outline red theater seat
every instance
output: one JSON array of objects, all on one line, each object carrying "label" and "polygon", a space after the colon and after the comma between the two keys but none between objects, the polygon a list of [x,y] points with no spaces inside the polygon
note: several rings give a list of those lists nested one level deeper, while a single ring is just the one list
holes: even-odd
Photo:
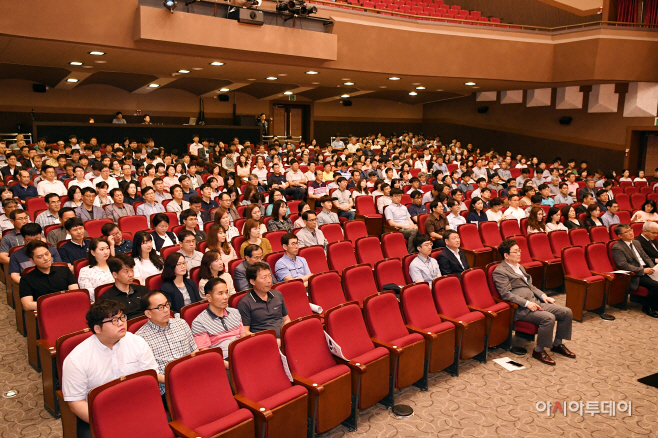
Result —
[{"label": "red theater seat", "polygon": [[583,318],[583,312],[587,310],[599,310],[602,314],[605,309],[605,278],[599,275],[592,275],[586,262],[584,249],[580,247],[572,247],[563,249],[562,257],[565,274],[566,302],[566,306],[572,310],[574,319],[581,322]]}]

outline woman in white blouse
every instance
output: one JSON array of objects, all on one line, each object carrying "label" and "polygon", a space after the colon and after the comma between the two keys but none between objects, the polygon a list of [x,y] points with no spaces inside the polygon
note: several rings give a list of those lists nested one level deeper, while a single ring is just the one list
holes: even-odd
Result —
[{"label": "woman in white blouse", "polygon": [[658,214],[656,211],[656,202],[652,200],[648,200],[642,205],[641,209],[636,212],[631,219],[631,222],[641,222],[658,221]]},{"label": "woman in white blouse", "polygon": [[303,228],[305,227],[305,223],[302,217],[302,215],[305,211],[309,211],[311,209],[309,205],[305,202],[302,201],[298,206],[298,211],[299,217],[293,224],[293,229]]},{"label": "woman in white blouse", "polygon": [[486,214],[488,221],[494,221],[500,223],[503,218],[503,214],[502,209],[504,202],[500,197],[496,197],[490,200],[490,208],[486,212]]},{"label": "woman in white blouse", "polygon": [[639,170],[638,173],[638,175],[633,181],[634,184],[638,182],[647,182],[646,178],[645,177],[645,173],[643,170]]},{"label": "woman in white blouse", "polygon": [[619,182],[631,182],[633,181],[631,177],[630,179],[630,171],[627,169],[623,169],[622,177],[619,180]]},{"label": "woman in white blouse", "polygon": [[227,271],[218,251],[210,250],[204,254],[199,270],[199,294],[203,299],[205,296],[205,284],[212,278],[221,278],[226,282],[229,295],[232,295],[236,293],[233,281],[230,275]]},{"label": "woman in white blouse", "polygon": [[546,232],[561,230],[568,231],[567,227],[560,221],[561,217],[561,211],[556,207],[551,207],[548,212],[547,216],[546,225]]},{"label": "woman in white blouse", "polygon": [[134,274],[134,278],[139,280],[142,285],[145,285],[145,281],[149,276],[161,274],[164,266],[164,261],[157,253],[153,247],[153,238],[147,231],[138,231],[135,235],[133,242],[132,256],[135,262]]},{"label": "woman in white blouse", "polygon": [[78,284],[81,289],[87,289],[89,293],[91,300],[94,301],[94,296],[96,287],[115,282],[107,264],[107,260],[110,255],[110,249],[108,243],[104,240],[100,238],[94,238],[90,243],[88,255],[88,265],[81,269],[78,278]]}]

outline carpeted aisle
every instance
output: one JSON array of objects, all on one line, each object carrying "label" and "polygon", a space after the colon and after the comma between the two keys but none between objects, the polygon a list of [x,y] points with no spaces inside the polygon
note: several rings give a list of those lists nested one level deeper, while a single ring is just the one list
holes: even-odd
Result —
[{"label": "carpeted aisle", "polygon": [[[616,321],[604,321],[592,314],[587,314],[583,323],[574,322],[574,339],[566,345],[579,356],[574,360],[553,354],[557,367],[544,365],[528,356],[516,357],[500,349],[494,349],[490,354],[488,364],[482,364],[472,360],[462,364],[459,377],[452,377],[445,373],[438,373],[430,378],[430,391],[422,392],[413,386],[397,393],[397,400],[414,408],[415,414],[408,418],[397,418],[379,405],[360,413],[358,432],[350,433],[343,427],[338,427],[322,436],[334,438],[346,436],[353,437],[506,437],[653,437],[658,436],[658,389],[636,382],[639,378],[658,372],[658,321],[641,313],[639,305],[631,304],[626,312],[611,307],[608,312],[616,316]],[[61,423],[44,411],[41,393],[41,377],[27,364],[26,341],[14,329],[14,313],[6,304],[3,286],[0,291],[0,338],[2,342],[0,366],[0,393],[15,388],[20,394],[12,399],[0,398],[0,437],[61,437]],[[622,412],[612,417],[607,414],[581,415],[571,412],[550,418],[536,410],[537,401],[551,402],[610,401],[632,401],[632,416]],[[490,359],[508,356],[528,367],[523,370],[507,372]],[[516,338],[515,343],[531,350],[535,345]],[[557,303],[564,304],[564,295],[557,295]]]}]

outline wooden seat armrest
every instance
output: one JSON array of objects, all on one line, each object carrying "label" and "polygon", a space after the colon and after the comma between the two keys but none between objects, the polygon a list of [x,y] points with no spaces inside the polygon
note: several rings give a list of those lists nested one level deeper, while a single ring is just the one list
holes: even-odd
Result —
[{"label": "wooden seat armrest", "polygon": [[197,438],[199,435],[195,432],[176,420],[169,422],[170,426],[173,430],[176,436],[180,437],[189,438]]},{"label": "wooden seat armrest", "polygon": [[592,270],[590,270],[590,273],[593,275],[597,275],[602,276],[608,280],[613,281],[616,275],[617,274],[609,273],[604,273]]},{"label": "wooden seat armrest", "polygon": [[439,314],[440,318],[447,321],[451,322],[460,329],[464,330],[468,327],[468,323],[454,319],[443,314]]},{"label": "wooden seat armrest", "polygon": [[338,357],[334,356],[334,358],[338,364],[342,364],[347,366],[351,369],[350,370],[354,371],[359,374],[363,374],[367,372],[367,367],[364,365],[360,363],[356,363],[352,361],[348,361]]},{"label": "wooden seat armrest", "polygon": [[269,421],[273,417],[273,413],[268,409],[249,399],[239,394],[234,395],[234,397],[237,402],[241,407],[249,409],[253,414],[261,420],[265,422]]},{"label": "wooden seat armrest", "polygon": [[537,261],[543,264],[543,265],[547,265],[549,264],[548,261],[541,259],[533,257],[530,258],[534,261]]},{"label": "wooden seat armrest", "polygon": [[42,339],[38,339],[40,340],[37,340],[37,345],[40,347],[45,349],[49,351],[51,355],[51,357],[55,357],[56,353],[56,347],[50,344],[46,341]]},{"label": "wooden seat armrest", "polygon": [[386,348],[392,355],[397,356],[401,355],[403,352],[403,348],[395,346],[389,343],[383,341],[376,338],[371,338],[372,341],[376,346]]},{"label": "wooden seat armrest", "polygon": [[437,338],[438,335],[427,331],[422,330],[416,327],[409,325],[405,326],[410,333],[414,333],[419,334],[424,337],[427,341],[431,341]]},{"label": "wooden seat armrest", "polygon": [[293,383],[304,387],[311,393],[316,396],[320,396],[324,392],[325,388],[321,384],[314,383],[307,379],[294,373],[291,373],[293,379]]},{"label": "wooden seat armrest", "polygon": [[475,307],[476,306],[467,305],[467,306],[470,310],[477,311],[483,313],[485,317],[491,318],[495,318],[497,316],[497,312],[492,311]]},{"label": "wooden seat armrest", "polygon": [[565,275],[564,277],[565,281],[570,281],[576,283],[588,285],[588,282],[582,279],[574,277],[569,275]]},{"label": "wooden seat armrest", "polygon": [[501,299],[502,298],[493,297],[495,302],[498,303],[505,303],[509,305],[512,309],[513,310],[517,310],[515,309],[519,308],[519,305],[510,301],[506,301]]}]

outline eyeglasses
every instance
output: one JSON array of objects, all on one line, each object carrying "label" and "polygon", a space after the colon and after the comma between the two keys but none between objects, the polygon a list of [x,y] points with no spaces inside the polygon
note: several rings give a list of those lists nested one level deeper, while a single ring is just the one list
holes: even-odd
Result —
[{"label": "eyeglasses", "polygon": [[123,322],[127,321],[127,315],[123,314],[121,315],[113,318],[109,320],[102,321],[100,325],[111,322],[114,326],[118,326]]},{"label": "eyeglasses", "polygon": [[50,258],[51,258],[51,256],[50,252],[47,252],[41,255],[38,255],[34,256],[34,259],[41,260],[46,260]]},{"label": "eyeglasses", "polygon": [[521,254],[521,250],[520,249],[516,251],[510,251],[510,254]]},{"label": "eyeglasses", "polygon": [[187,266],[186,262],[180,262],[175,265],[178,267],[185,267]]},{"label": "eyeglasses", "polygon": [[156,310],[160,311],[169,310],[171,307],[171,303],[169,302],[164,303],[166,304],[161,304],[153,308],[149,308],[145,310]]}]

